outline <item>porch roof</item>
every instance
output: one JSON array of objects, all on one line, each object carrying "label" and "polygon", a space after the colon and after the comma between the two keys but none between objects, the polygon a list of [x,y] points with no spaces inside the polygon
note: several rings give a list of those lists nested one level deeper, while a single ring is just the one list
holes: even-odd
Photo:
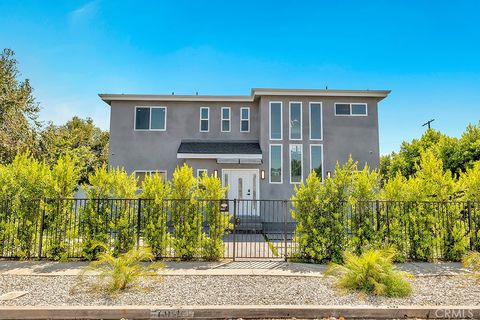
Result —
[{"label": "porch roof", "polygon": [[177,158],[187,158],[210,159],[228,158],[245,159],[262,159],[262,152],[258,141],[182,141],[177,152]]}]

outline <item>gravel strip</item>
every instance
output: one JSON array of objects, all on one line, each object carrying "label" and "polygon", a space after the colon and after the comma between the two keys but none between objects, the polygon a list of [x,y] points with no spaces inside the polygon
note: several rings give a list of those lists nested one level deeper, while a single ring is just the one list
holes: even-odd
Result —
[{"label": "gravel strip", "polygon": [[[28,291],[29,293],[17,299],[8,301],[0,301],[0,305],[36,306],[95,305],[234,305],[243,304],[266,305],[284,304],[331,305],[358,305],[389,306],[412,305],[480,305],[480,284],[476,283],[474,278],[465,275],[428,277],[421,277],[409,279],[413,286],[413,294],[407,298],[368,297],[357,293],[342,293],[335,289],[331,278],[319,278],[268,276],[166,276],[160,281],[156,281],[152,278],[142,280],[138,289],[133,288],[113,296],[100,292],[93,291],[84,286],[79,286],[75,276],[34,276],[0,275],[0,295],[12,291]],[[91,283],[96,282],[96,277],[90,276],[86,280]]]}]

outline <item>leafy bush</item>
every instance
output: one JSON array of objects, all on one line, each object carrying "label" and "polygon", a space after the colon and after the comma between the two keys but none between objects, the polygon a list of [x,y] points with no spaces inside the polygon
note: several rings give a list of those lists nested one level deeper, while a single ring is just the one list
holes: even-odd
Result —
[{"label": "leafy bush", "polygon": [[94,288],[103,289],[109,292],[115,292],[123,290],[131,286],[137,285],[139,278],[149,276],[158,276],[157,271],[165,266],[160,263],[152,263],[147,266],[142,265],[142,261],[153,261],[154,256],[149,248],[132,249],[115,257],[108,247],[103,244],[98,245],[105,251],[98,254],[98,260],[92,261],[88,267],[84,268],[80,274],[80,281],[84,283],[84,276],[87,271],[94,271],[99,272],[99,281],[94,283]]},{"label": "leafy bush", "polygon": [[198,181],[199,185],[196,192],[196,197],[199,202],[199,207],[205,216],[209,231],[207,235],[203,235],[202,244],[202,257],[208,260],[218,260],[224,257],[224,245],[222,237],[225,233],[226,229],[232,227],[230,223],[231,215],[220,211],[220,199],[224,198],[226,193],[227,189],[222,187],[220,179],[212,176],[203,175]]},{"label": "leafy bush", "polygon": [[197,256],[201,247],[202,239],[202,214],[198,207],[198,202],[194,197],[197,186],[197,180],[193,175],[193,169],[185,164],[181,167],[177,167],[173,174],[173,178],[171,182],[172,194],[172,199],[174,199],[172,211],[172,218],[174,230],[174,234],[173,245],[176,255],[183,260],[189,260]]},{"label": "leafy bush", "polygon": [[142,190],[140,197],[146,200],[142,200],[142,210],[144,217],[144,224],[143,235],[153,252],[154,256],[159,257],[165,256],[167,252],[168,246],[171,242],[171,236],[167,229],[168,209],[172,202],[168,200],[171,192],[169,184],[165,183],[159,174],[154,174],[152,175],[147,175],[142,183]]},{"label": "leafy bush", "polygon": [[342,265],[331,263],[327,269],[326,274],[337,278],[337,285],[342,288],[350,290],[357,290],[368,294],[379,295],[390,297],[402,297],[410,295],[412,290],[411,285],[404,279],[409,276],[409,273],[398,271],[394,266],[392,262],[395,255],[394,249],[386,249],[380,250],[368,249],[358,257],[352,253],[348,252],[344,253],[344,264]]},{"label": "leafy bush", "polygon": [[480,282],[480,252],[471,252],[463,256],[462,260],[464,267],[472,271],[475,276],[477,277],[479,282]]}]

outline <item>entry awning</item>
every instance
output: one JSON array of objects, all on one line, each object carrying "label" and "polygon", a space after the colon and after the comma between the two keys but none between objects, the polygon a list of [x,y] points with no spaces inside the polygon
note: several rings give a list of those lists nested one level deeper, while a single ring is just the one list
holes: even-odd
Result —
[{"label": "entry awning", "polygon": [[248,163],[255,164],[261,164],[262,160],[262,152],[258,141],[253,142],[249,141],[210,141],[206,142],[202,141],[182,141],[177,152],[177,159],[213,159],[217,160],[217,163],[237,163],[244,164]]}]

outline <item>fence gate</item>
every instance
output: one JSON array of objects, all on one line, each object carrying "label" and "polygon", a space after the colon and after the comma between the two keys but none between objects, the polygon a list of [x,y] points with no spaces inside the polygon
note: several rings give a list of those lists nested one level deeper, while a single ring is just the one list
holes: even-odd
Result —
[{"label": "fence gate", "polygon": [[267,260],[285,260],[291,252],[291,246],[294,229],[294,223],[290,216],[290,202],[282,200],[257,200],[235,199],[233,200],[228,200],[229,206],[229,211],[232,216],[232,224],[231,233],[225,235],[224,242],[226,247],[225,254],[225,258],[230,258],[234,260],[264,259]]}]

